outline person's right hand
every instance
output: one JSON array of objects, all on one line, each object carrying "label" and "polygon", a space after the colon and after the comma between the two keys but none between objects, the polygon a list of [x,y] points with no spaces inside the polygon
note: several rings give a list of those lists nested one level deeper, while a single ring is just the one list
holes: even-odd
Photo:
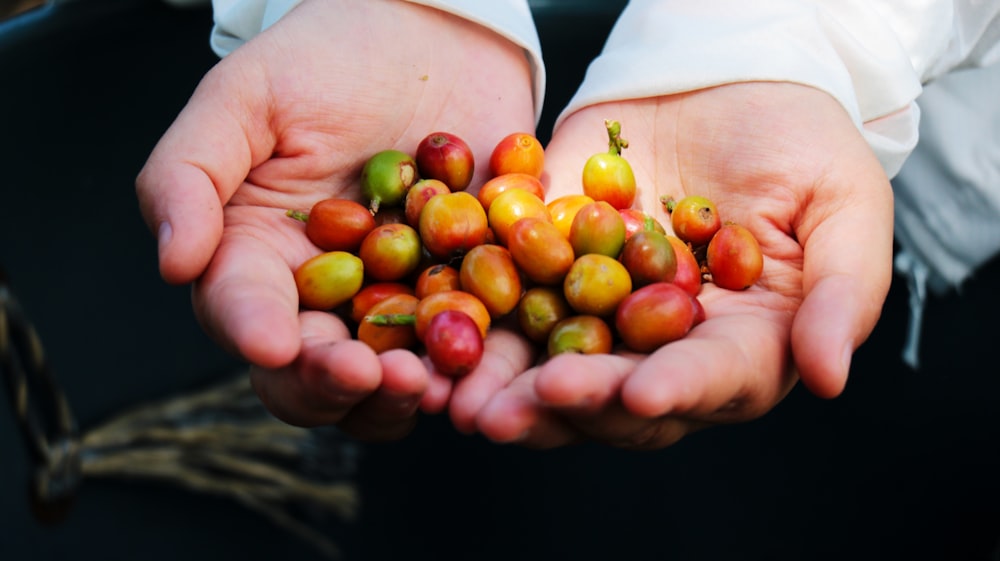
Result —
[{"label": "person's right hand", "polygon": [[[262,401],[277,417],[296,425],[337,424],[354,435],[366,438],[395,438],[411,429],[419,404],[427,410],[442,410],[450,395],[450,381],[434,376],[415,354],[394,350],[378,356],[362,342],[352,341],[346,326],[331,313],[300,312],[292,270],[320,251],[305,239],[301,224],[285,216],[286,209],[306,209],[327,196],[360,199],[358,176],[365,160],[380,149],[397,148],[411,153],[424,136],[440,129],[458,134],[474,148],[477,163],[486,162],[495,143],[508,133],[535,130],[530,68],[522,49],[486,28],[434,9],[395,0],[306,0],[273,26],[230,54],[206,75],[189,102],[155,148],[136,181],[142,214],[158,239],[161,275],[170,283],[193,283],[193,305],[201,325],[219,344],[253,365],[252,380]],[[532,357],[517,339],[498,332],[487,348],[503,347],[498,367],[523,372]],[[479,164],[474,184],[483,182],[487,169]]]}]

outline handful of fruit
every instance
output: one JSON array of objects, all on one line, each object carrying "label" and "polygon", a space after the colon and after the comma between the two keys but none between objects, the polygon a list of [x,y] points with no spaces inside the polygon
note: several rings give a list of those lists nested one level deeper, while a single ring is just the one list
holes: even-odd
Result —
[{"label": "handful of fruit", "polygon": [[309,211],[289,210],[287,216],[304,222],[304,235],[323,252],[302,263],[294,273],[302,308],[337,312],[376,353],[396,348],[424,349],[439,373],[460,378],[480,363],[486,334],[494,323],[505,322],[552,355],[568,352],[609,353],[618,342],[633,351],[647,353],[684,336],[706,316],[698,297],[703,282],[710,281],[725,289],[742,290],[757,282],[764,263],[756,238],[743,226],[722,222],[712,201],[698,196],[662,199],[673,235],[651,214],[633,207],[637,187],[631,167],[621,153],[626,146],[618,122],[606,121],[610,150],[589,157],[582,170],[582,193],[562,196],[546,203],[541,179],[545,154],[538,140],[529,133],[510,133],[495,146],[489,161],[490,178],[473,194],[467,191],[475,170],[472,149],[459,137],[442,131],[429,134],[411,155],[398,150],[382,150],[367,161],[361,176],[362,202],[334,198],[318,201]]}]

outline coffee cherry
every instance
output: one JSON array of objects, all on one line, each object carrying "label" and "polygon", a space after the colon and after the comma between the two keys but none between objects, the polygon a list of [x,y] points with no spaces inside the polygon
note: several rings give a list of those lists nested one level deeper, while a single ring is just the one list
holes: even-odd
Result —
[{"label": "coffee cherry", "polygon": [[635,352],[649,353],[666,344],[684,337],[691,330],[694,320],[695,308],[691,301],[693,297],[675,284],[662,282],[648,285],[638,289],[626,297],[617,308],[615,319],[615,329],[627,347]]},{"label": "coffee cherry", "polygon": [[763,256],[757,240],[747,228],[737,224],[727,223],[721,227],[709,243],[706,255],[707,266],[714,284],[720,287],[732,290],[743,290],[753,285],[760,278],[763,268]]},{"label": "coffee cherry", "polygon": [[454,291],[442,291],[431,294],[420,300],[415,311],[415,328],[418,339],[424,342],[428,325],[434,316],[446,310],[457,310],[463,312],[474,320],[479,329],[481,337],[485,339],[491,324],[491,317],[488,310],[479,298],[467,292],[458,290]]},{"label": "coffee cherry", "polygon": [[580,209],[589,204],[595,202],[591,197],[581,194],[569,194],[558,197],[547,204],[547,206],[552,223],[555,224],[564,237],[569,238],[572,223]]},{"label": "coffee cherry", "polygon": [[476,246],[486,242],[489,227],[486,213],[476,198],[467,192],[461,191],[429,198],[420,214],[419,227],[420,238],[430,254],[436,258],[445,260],[462,256],[466,252]]},{"label": "coffee cherry", "polygon": [[672,282],[680,287],[693,296],[697,296],[700,293],[702,285],[702,277],[700,265],[690,246],[679,238],[673,235],[666,236],[674,252],[676,263],[676,270]]},{"label": "coffee cherry", "polygon": [[629,272],[635,288],[658,282],[673,282],[677,269],[677,262],[675,253],[666,235],[652,230],[645,230],[636,233],[626,241],[619,259]]},{"label": "coffee cherry", "polygon": [[576,259],[566,276],[563,287],[565,296],[571,307],[578,313],[603,317],[614,313],[619,304],[632,290],[632,282],[627,270],[617,259],[602,254],[587,254]]},{"label": "coffee cherry", "polygon": [[310,241],[323,251],[356,251],[364,237],[376,226],[375,218],[366,207],[354,201],[346,199],[331,198],[318,201],[313,205],[308,213],[289,209],[285,215],[305,223],[305,234]]},{"label": "coffee cherry", "polygon": [[666,202],[667,208],[670,213],[672,227],[676,236],[682,240],[691,244],[696,247],[704,245],[708,243],[721,226],[721,220],[713,202],[705,197],[693,195],[689,195],[676,202],[669,198]]},{"label": "coffee cherry", "polygon": [[461,289],[476,296],[484,303],[492,318],[499,318],[514,310],[522,294],[521,277],[508,249],[498,245],[485,244],[472,248],[465,255],[459,268]]},{"label": "coffee cherry", "polygon": [[414,292],[417,297],[421,299],[433,293],[448,290],[461,290],[460,274],[458,269],[446,264],[436,264],[425,268],[417,277],[414,288]]},{"label": "coffee cherry", "polygon": [[470,316],[460,310],[445,310],[432,317],[423,336],[423,342],[428,355],[437,372],[445,376],[456,378],[468,375],[481,361],[484,350],[484,342],[476,323]]},{"label": "coffee cherry", "polygon": [[542,285],[560,285],[574,263],[575,257],[573,249],[570,243],[553,224],[542,218],[534,217],[525,217],[512,224],[508,232],[507,246],[520,271],[533,282]]},{"label": "coffee cherry", "polygon": [[564,353],[593,354],[603,354],[610,353],[613,347],[613,334],[607,323],[601,318],[590,315],[575,315],[559,321],[553,328],[550,333],[547,344],[547,350],[549,357]]},{"label": "coffee cherry", "polygon": [[495,198],[505,191],[512,189],[523,189],[535,195],[538,199],[543,200],[545,195],[544,187],[539,179],[531,175],[523,173],[509,173],[494,177],[484,184],[477,193],[477,197],[484,208],[488,212],[491,204]]},{"label": "coffee cherry", "polygon": [[361,288],[364,276],[363,260],[350,253],[341,251],[334,251],[319,254],[303,262],[293,273],[301,306],[308,309],[319,310],[331,310],[350,300]]},{"label": "coffee cherry", "polygon": [[419,228],[419,217],[422,210],[427,201],[432,197],[439,194],[446,194],[451,192],[447,185],[442,181],[435,179],[421,179],[416,182],[408,191],[404,201],[405,222],[409,225],[415,228]]},{"label": "coffee cherry", "polygon": [[700,301],[697,297],[692,297],[691,300],[693,307],[693,313],[692,328],[698,325],[706,320],[706,313],[704,308]]},{"label": "coffee cherry", "polygon": [[415,158],[420,176],[439,180],[446,184],[451,191],[461,191],[467,188],[471,182],[474,172],[474,157],[471,149],[466,142],[456,135],[446,132],[434,132],[425,137],[416,147]]},{"label": "coffee cherry", "polygon": [[374,215],[382,205],[401,205],[409,189],[418,179],[417,164],[411,156],[401,151],[389,149],[378,152],[372,156],[364,165],[361,176],[361,187],[362,193],[369,201],[369,208]]},{"label": "coffee cherry", "polygon": [[544,166],[544,150],[539,140],[529,133],[512,133],[499,141],[492,152],[489,162],[489,169],[491,176],[498,176],[509,173],[525,173],[540,179]]},{"label": "coffee cherry", "polygon": [[519,189],[512,189],[499,194],[491,204],[488,214],[488,223],[498,242],[502,245],[507,245],[511,224],[525,217],[533,217],[545,220],[549,220],[549,214],[544,201],[527,191]]},{"label": "coffee cherry", "polygon": [[662,234],[666,233],[662,224],[653,216],[641,210],[633,208],[619,209],[625,224],[626,230],[626,241],[634,234],[641,231],[654,231]]},{"label": "coffee cherry", "polygon": [[[413,323],[390,325],[379,325],[375,323],[365,321],[363,317],[357,332],[357,339],[367,344],[378,354],[393,349],[412,349],[417,345],[418,341]],[[418,301],[416,297],[410,294],[395,294],[375,303],[368,311],[366,315],[385,316],[412,316],[415,312]]]},{"label": "coffee cherry", "polygon": [[367,278],[377,281],[397,281],[411,274],[420,263],[422,247],[420,238],[416,230],[409,225],[396,223],[378,226],[368,234],[362,242],[357,255],[363,260]]},{"label": "coffee cherry", "polygon": [[570,228],[569,240],[577,257],[590,253],[595,253],[617,258],[620,253],[625,242],[626,232],[624,220],[618,211],[605,201],[596,201],[581,208],[576,214]]},{"label": "coffee cherry", "polygon": [[528,289],[519,301],[516,312],[518,325],[524,335],[529,339],[537,343],[546,343],[553,328],[560,321],[570,316],[573,312],[560,289],[555,287],[538,286]]},{"label": "coffee cherry", "polygon": [[609,139],[609,152],[593,154],[586,162],[583,169],[582,181],[584,194],[598,201],[606,201],[616,209],[629,208],[634,201],[637,188],[633,171],[628,161],[621,156],[621,151],[629,145],[620,135],[620,124],[615,121],[605,121]]},{"label": "coffee cherry", "polygon": [[351,299],[351,319],[356,323],[360,323],[369,312],[372,307],[379,302],[397,294],[405,294],[414,295],[414,290],[408,284],[396,282],[377,282],[365,286],[358,291]]}]

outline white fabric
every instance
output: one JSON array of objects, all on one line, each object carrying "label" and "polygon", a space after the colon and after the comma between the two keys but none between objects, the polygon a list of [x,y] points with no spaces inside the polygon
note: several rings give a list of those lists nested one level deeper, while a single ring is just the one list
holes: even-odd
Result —
[{"label": "white fabric", "polygon": [[601,55],[590,65],[585,81],[561,117],[583,106],[603,101],[662,95],[740,81],[789,81],[816,87],[836,97],[861,130],[889,176],[894,176],[917,142],[919,114],[914,102],[925,82],[960,64],[980,64],[1000,56],[1000,49],[986,45],[1000,33],[999,2],[936,0],[705,0],[631,0],[615,26]]},{"label": "white fabric", "polygon": [[220,57],[224,57],[254,36],[272,25],[293,8],[299,4],[301,0],[212,0],[214,23],[210,41],[213,49]]},{"label": "white fabric", "polygon": [[894,181],[897,238],[904,247],[931,268],[931,288],[940,289],[961,284],[977,267],[1000,251],[1000,63],[988,67],[962,70],[948,75],[928,85],[919,99],[923,112],[920,128],[921,141]]}]

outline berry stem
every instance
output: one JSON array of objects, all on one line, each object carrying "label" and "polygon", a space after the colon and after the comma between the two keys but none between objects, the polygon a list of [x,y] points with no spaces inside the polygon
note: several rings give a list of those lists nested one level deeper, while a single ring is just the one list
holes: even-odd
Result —
[{"label": "berry stem", "polygon": [[644,217],[643,224],[643,229],[646,231],[652,231],[656,230],[656,221],[652,217],[648,215]]},{"label": "berry stem", "polygon": [[374,315],[368,315],[364,317],[364,321],[371,323],[378,326],[402,326],[415,325],[416,321],[416,314],[376,314]]},{"label": "berry stem", "polygon": [[308,213],[300,210],[289,209],[286,213],[286,216],[298,220],[302,222],[308,222]]},{"label": "berry stem", "polygon": [[668,214],[673,212],[677,202],[672,196],[661,196],[660,200]]},{"label": "berry stem", "polygon": [[609,141],[609,154],[617,156],[621,155],[622,150],[628,147],[628,141],[621,137],[621,124],[617,121],[605,119],[605,125],[608,133]]}]

